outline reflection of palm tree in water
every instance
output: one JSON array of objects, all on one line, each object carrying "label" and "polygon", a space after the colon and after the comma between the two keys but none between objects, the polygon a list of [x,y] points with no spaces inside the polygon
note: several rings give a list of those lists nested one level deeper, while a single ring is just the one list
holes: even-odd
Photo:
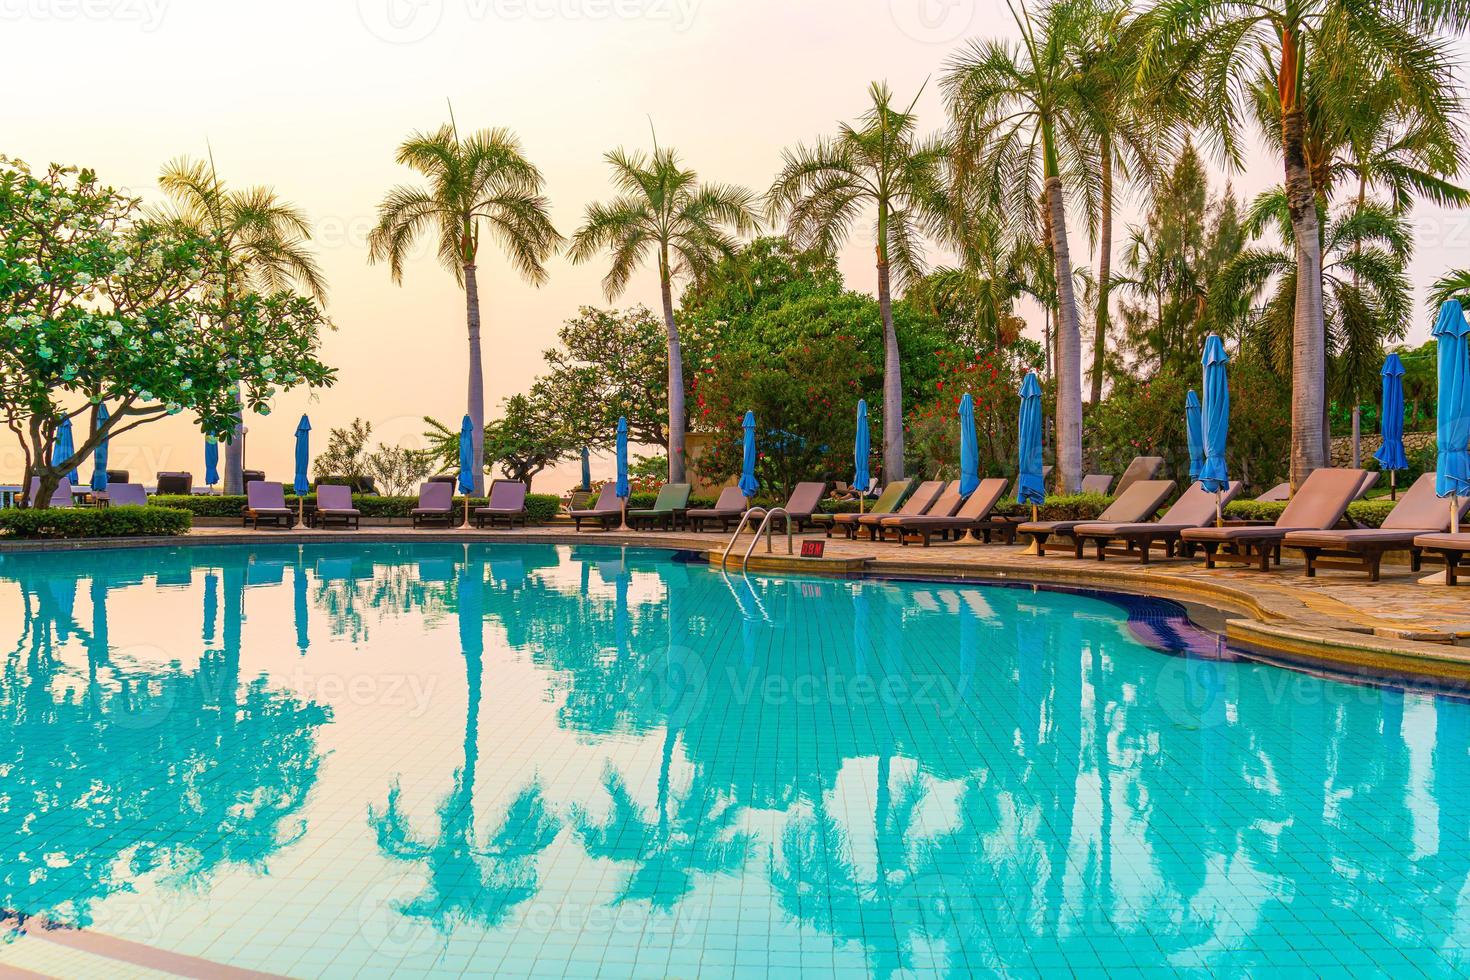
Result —
[{"label": "reflection of palm tree in water", "polygon": [[[297,815],[316,779],[320,760],[314,731],[329,720],[327,709],[269,689],[263,679],[225,697],[205,658],[198,673],[188,674],[177,665],[142,666],[114,658],[108,648],[108,594],[114,586],[105,573],[92,578],[90,631],[72,624],[86,658],[87,697],[77,698],[56,682],[67,672],[54,645],[57,610],[49,597],[27,613],[28,657],[10,656],[0,677],[0,760],[10,804],[0,808],[0,908],[80,928],[91,924],[97,903],[118,892],[137,891],[150,876],[161,885],[201,891],[218,868],[232,863],[263,870],[268,857],[302,837],[305,823]],[[238,605],[231,630],[238,674]]]},{"label": "reflection of palm tree in water", "polygon": [[376,832],[379,849],[390,857],[423,864],[429,879],[423,894],[396,906],[403,915],[431,922],[436,929],[445,933],[460,921],[474,921],[488,928],[498,925],[520,904],[532,897],[540,886],[536,858],[556,837],[561,825],[549,811],[539,783],[526,787],[511,801],[496,831],[481,844],[475,832],[474,793],[478,760],[478,721],[483,687],[484,565],[466,561],[455,584],[460,641],[466,669],[467,691],[463,766],[455,772],[452,788],[436,809],[439,831],[433,838],[418,838],[410,829],[397,780],[391,787],[384,808],[368,807],[368,822]]}]

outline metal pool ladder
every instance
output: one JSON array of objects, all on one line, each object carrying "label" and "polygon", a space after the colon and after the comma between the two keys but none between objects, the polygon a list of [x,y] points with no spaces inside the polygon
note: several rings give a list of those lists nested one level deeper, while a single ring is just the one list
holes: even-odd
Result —
[{"label": "metal pool ladder", "polygon": [[[787,555],[793,554],[793,539],[790,515],[785,508],[777,507],[764,512],[764,517],[743,557],[741,567],[743,572],[747,567],[749,560],[764,531],[766,537],[767,553],[772,553],[772,519],[778,515],[785,517],[787,544]],[[734,545],[756,511],[752,509],[744,514],[722,555],[721,568],[725,567]]]}]

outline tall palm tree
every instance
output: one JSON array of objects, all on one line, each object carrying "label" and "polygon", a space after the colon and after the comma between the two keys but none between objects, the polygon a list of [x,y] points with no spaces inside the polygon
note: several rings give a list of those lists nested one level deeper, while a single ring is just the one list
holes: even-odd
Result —
[{"label": "tall palm tree", "polygon": [[[1323,214],[1321,246],[1325,292],[1324,321],[1332,394],[1356,403],[1361,392],[1375,384],[1385,346],[1404,337],[1411,313],[1411,290],[1405,269],[1412,255],[1412,233],[1406,218],[1370,200],[1360,207],[1355,204],[1334,215]],[[1215,286],[1218,301],[1230,302],[1238,297],[1260,301],[1250,306],[1242,334],[1243,347],[1284,376],[1292,370],[1294,301],[1297,292],[1292,221],[1284,189],[1278,188],[1258,196],[1247,215],[1244,228],[1253,237],[1273,226],[1283,246],[1246,248],[1221,271]]]},{"label": "tall palm tree", "polygon": [[904,476],[903,394],[899,347],[894,326],[891,291],[918,279],[924,272],[921,237],[927,232],[938,232],[946,209],[944,188],[948,146],[940,137],[919,138],[913,103],[901,110],[893,107],[891,91],[885,83],[873,83],[868,90],[871,103],[856,125],[841,123],[837,136],[785,151],[783,168],[766,195],[767,212],[774,218],[786,217],[789,238],[800,248],[816,248],[829,253],[841,245],[861,215],[875,212],[874,226],[878,298],[885,339],[884,396],[884,470],[886,480]]},{"label": "tall palm tree", "polygon": [[[1361,93],[1346,79],[1384,78],[1388,103],[1409,116],[1443,118],[1451,106],[1452,66],[1446,43],[1435,34],[1442,28],[1460,28],[1470,16],[1468,0],[1392,0],[1366,4],[1355,0],[1162,0],[1150,13],[1149,42],[1142,47],[1141,74],[1152,86],[1195,92],[1197,116],[1231,160],[1238,160],[1243,108],[1251,104],[1240,96],[1265,81],[1274,89],[1287,204],[1297,267],[1293,304],[1291,481],[1298,486],[1312,470],[1328,464],[1328,448],[1322,434],[1326,402],[1327,341],[1324,308],[1320,181],[1314,181],[1308,148],[1312,132],[1328,125],[1327,119],[1349,115]],[[1345,84],[1307,85],[1312,78],[1339,77]]]},{"label": "tall palm tree", "polygon": [[619,195],[612,200],[587,206],[583,225],[572,237],[569,254],[574,263],[585,262],[605,249],[611,253],[611,265],[602,283],[610,301],[623,292],[637,267],[652,258],[657,264],[668,350],[668,379],[669,429],[667,445],[669,482],[684,482],[686,473],[685,442],[687,423],[682,351],[673,302],[673,282],[682,276],[699,280],[720,261],[734,256],[739,243],[734,236],[751,233],[758,228],[752,193],[735,185],[700,183],[695,172],[682,166],[675,151],[655,145],[651,156],[617,149],[604,156],[613,169],[613,183]]},{"label": "tall palm tree", "polygon": [[1111,321],[1110,294],[1114,284],[1112,272],[1115,203],[1119,186],[1138,179],[1156,180],[1157,158],[1183,113],[1183,102],[1172,92],[1150,92],[1139,85],[1136,67],[1137,47],[1147,21],[1134,15],[1127,0],[1103,0],[1083,6],[1078,30],[1069,38],[1072,48],[1069,55],[1080,78],[1086,122],[1096,135],[1099,172],[1097,228],[1094,237],[1098,263],[1090,380],[1090,405],[1101,402],[1107,341]]},{"label": "tall palm tree", "polygon": [[1087,0],[1063,0],[1045,6],[1035,22],[1023,4],[1007,2],[1022,37],[1019,44],[992,40],[971,42],[952,61],[944,80],[954,127],[957,181],[987,187],[1006,217],[1033,229],[1039,220],[1052,254],[1056,289],[1056,459],[1062,491],[1078,491],[1082,475],[1081,338],[1067,220],[1067,196],[1081,206],[1085,221],[1092,224],[1101,190],[1098,142],[1091,118],[1091,88],[1072,56],[1086,32],[1091,12]]},{"label": "tall palm tree", "polygon": [[[393,281],[401,284],[405,257],[422,234],[437,237],[439,261],[465,290],[468,344],[467,413],[472,420],[474,458],[483,462],[485,405],[477,263],[482,231],[487,230],[523,278],[537,286],[548,278],[544,263],[560,246],[562,238],[551,223],[542,173],[525,158],[519,139],[506,128],[480,130],[462,139],[452,123],[431,132],[416,132],[400,145],[395,159],[429,179],[428,187],[400,185],[390,190],[379,205],[377,225],[369,236],[369,262],[388,261]],[[473,493],[484,493],[484,463],[475,467]]]},{"label": "tall palm tree", "polygon": [[[311,236],[311,224],[304,212],[280,198],[274,190],[263,185],[234,191],[219,177],[213,162],[180,157],[166,165],[159,178],[159,185],[171,201],[157,216],[217,242],[221,248],[220,267],[216,273],[223,300],[221,308],[229,311],[233,299],[250,290],[273,292],[294,286],[306,290],[313,298],[324,302],[327,288],[323,273],[306,245]],[[225,493],[243,493],[244,431],[237,410],[234,434],[226,447]]]}]

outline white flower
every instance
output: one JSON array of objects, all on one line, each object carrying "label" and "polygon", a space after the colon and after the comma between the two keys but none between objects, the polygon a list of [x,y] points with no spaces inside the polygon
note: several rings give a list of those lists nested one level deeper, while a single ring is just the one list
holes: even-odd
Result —
[{"label": "white flower", "polygon": [[108,321],[107,327],[114,336],[121,336],[124,329],[122,324],[116,320]]}]

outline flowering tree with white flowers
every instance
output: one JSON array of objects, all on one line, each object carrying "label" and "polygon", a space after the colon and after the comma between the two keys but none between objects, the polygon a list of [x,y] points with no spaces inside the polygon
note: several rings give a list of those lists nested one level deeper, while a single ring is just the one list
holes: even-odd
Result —
[{"label": "flowering tree with white flowers", "polygon": [[[22,444],[28,475],[41,479],[35,505],[46,506],[62,476],[79,465],[106,439],[173,414],[190,413],[205,434],[226,438],[233,429],[239,387],[246,407],[266,415],[273,395],[300,385],[330,386],[335,374],[318,360],[320,334],[329,324],[316,301],[290,292],[228,294],[213,281],[222,247],[217,240],[172,223],[145,218],[139,201],[100,184],[93,172],[54,165],[37,175],[21,162],[0,157],[0,415]],[[63,421],[86,416],[70,458],[54,458],[58,430]]]}]

